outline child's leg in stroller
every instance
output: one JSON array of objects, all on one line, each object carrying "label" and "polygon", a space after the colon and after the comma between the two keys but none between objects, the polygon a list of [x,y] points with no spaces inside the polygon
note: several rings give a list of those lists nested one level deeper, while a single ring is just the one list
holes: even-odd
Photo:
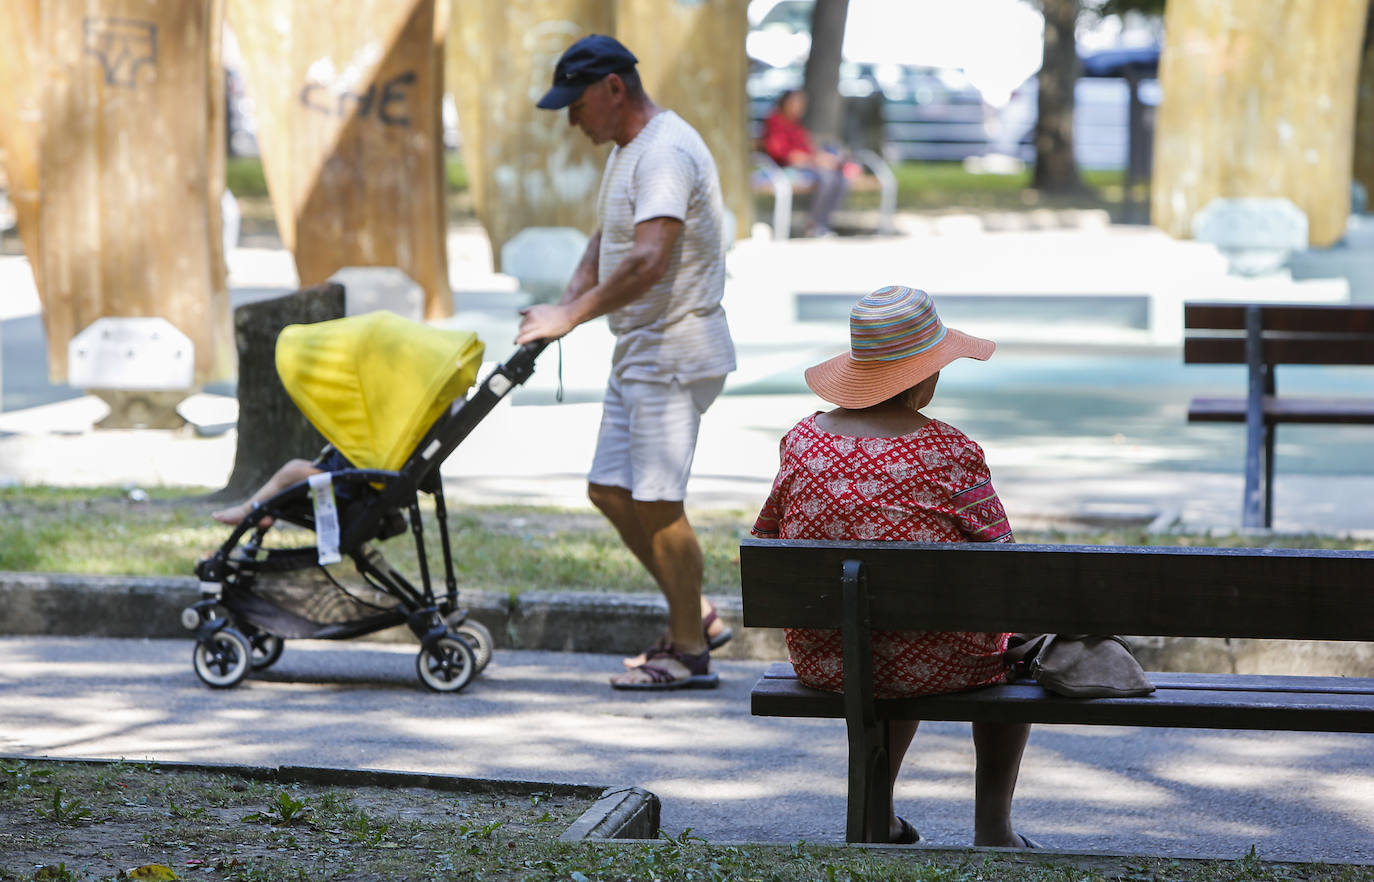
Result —
[{"label": "child's leg in stroller", "polygon": [[[241,522],[248,514],[253,506],[270,498],[293,484],[320,472],[311,461],[303,459],[293,459],[281,466],[268,481],[245,502],[231,507],[213,512],[211,516],[216,520],[226,524],[235,525]],[[264,518],[263,527],[271,524],[271,518]]]}]

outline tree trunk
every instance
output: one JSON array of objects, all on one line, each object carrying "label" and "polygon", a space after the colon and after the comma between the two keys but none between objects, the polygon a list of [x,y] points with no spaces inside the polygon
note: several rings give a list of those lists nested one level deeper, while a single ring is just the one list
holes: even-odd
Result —
[{"label": "tree trunk", "polygon": [[[699,132],[715,160],[726,208],[736,216],[736,235],[750,235],[753,200],[749,183],[752,170],[747,92],[748,56],[744,50],[748,27],[745,0],[708,0],[696,3],[665,3],[660,0],[618,0],[615,7],[615,36],[645,61],[639,71],[648,94],[661,106],[671,108]],[[564,137],[582,136],[569,131]]]},{"label": "tree trunk", "polygon": [[811,17],[811,46],[804,73],[804,87],[807,97],[805,124],[818,144],[840,141],[844,126],[844,105],[838,90],[839,72],[848,6],[848,0],[816,0]]},{"label": "tree trunk", "polygon": [[1174,237],[1189,238],[1194,216],[1216,198],[1287,198],[1307,215],[1310,248],[1328,248],[1340,240],[1346,231],[1356,145],[1369,149],[1356,135],[1357,99],[1368,9],[1367,1],[1289,0],[1283,3],[1256,3],[1251,0],[1169,0],[1165,22],[1168,41],[1160,61],[1161,99],[1157,111],[1151,191],[1151,222]]},{"label": "tree trunk", "polygon": [[1071,193],[1082,189],[1073,149],[1074,105],[1074,90],[1079,71],[1075,34],[1081,0],[1043,0],[1044,34],[1042,66],[1038,76],[1038,103],[1034,142],[1036,152],[1032,186],[1044,192]]},{"label": "tree trunk", "polygon": [[1367,14],[1362,46],[1356,95],[1355,145],[1353,154],[1354,178],[1362,184],[1369,195],[1374,196],[1374,10]]},{"label": "tree trunk", "polygon": [[233,470],[226,486],[210,498],[221,500],[240,500],[249,496],[286,461],[293,458],[313,459],[327,442],[287,395],[275,368],[275,344],[282,329],[287,325],[319,322],[345,316],[344,287],[336,283],[328,283],[281,297],[241,306],[233,313],[239,365],[237,443]]}]

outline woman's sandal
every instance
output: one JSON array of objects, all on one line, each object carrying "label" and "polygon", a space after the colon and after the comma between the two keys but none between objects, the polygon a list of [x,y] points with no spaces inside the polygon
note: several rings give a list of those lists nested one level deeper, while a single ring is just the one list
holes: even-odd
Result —
[{"label": "woman's sandal", "polygon": [[[709,650],[695,655],[676,652],[669,646],[649,652],[649,660],[625,673],[612,678],[610,684],[613,689],[622,690],[655,691],[716,688],[719,683],[718,675],[709,670]],[[680,676],[662,663],[669,660],[678,662],[687,672],[686,676]],[[644,675],[648,679],[622,679],[637,673]]]},{"label": "woman's sandal", "polygon": [[905,845],[911,845],[920,843],[922,838],[918,830],[906,820],[898,815],[897,819],[901,827],[901,833],[896,837],[891,840],[890,844]]}]

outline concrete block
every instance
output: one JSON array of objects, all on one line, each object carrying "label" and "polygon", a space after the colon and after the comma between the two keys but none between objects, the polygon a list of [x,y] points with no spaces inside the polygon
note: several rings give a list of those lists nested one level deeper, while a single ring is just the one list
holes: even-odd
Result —
[{"label": "concrete block", "polygon": [[343,285],[345,292],[345,315],[352,316],[384,309],[416,322],[424,320],[424,290],[406,273],[397,267],[345,267],[334,273],[328,280]]},{"label": "concrete block", "polygon": [[586,249],[588,237],[578,229],[563,227],[530,227],[519,232],[501,247],[501,272],[519,280],[521,288],[529,294],[534,302],[552,302],[558,299]]},{"label": "concrete block", "polygon": [[1228,260],[1229,271],[1237,275],[1252,276],[1269,274],[1282,268],[1290,253],[1306,249],[1308,242],[1308,220],[1306,214],[1287,198],[1219,198],[1212,201],[1192,218],[1192,234],[1194,239],[1214,245]]}]

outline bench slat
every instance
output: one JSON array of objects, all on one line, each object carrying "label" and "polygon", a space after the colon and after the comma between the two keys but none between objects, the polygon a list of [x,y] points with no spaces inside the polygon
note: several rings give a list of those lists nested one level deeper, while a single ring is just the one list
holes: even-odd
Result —
[{"label": "bench slat", "polygon": [[[1268,331],[1330,333],[1353,333],[1374,334],[1374,306],[1338,304],[1274,304],[1260,306],[1264,328]],[[1246,327],[1245,311],[1248,303],[1221,303],[1189,302],[1184,304],[1184,326],[1189,329],[1232,330],[1244,331]]]},{"label": "bench slat", "polygon": [[[1359,334],[1347,333],[1316,336],[1284,336],[1272,334],[1266,328],[1263,344],[1263,359],[1268,364],[1365,365],[1374,364],[1374,334]],[[1184,341],[1184,362],[1190,364],[1246,364],[1245,336],[1220,336],[1188,335]]]},{"label": "bench slat", "polygon": [[1374,640],[1373,552],[1324,550],[988,544],[980,543],[833,542],[744,538],[739,545],[745,626],[835,628],[841,620],[840,575],[844,559],[863,559],[872,593],[872,620],[887,629],[1043,632],[1343,640]]},{"label": "bench slat", "polygon": [[[1306,693],[1360,694],[1374,692],[1374,680],[1368,678],[1294,675],[1249,675],[1187,672],[1148,672],[1147,677],[1158,687],[1176,689],[1195,689],[1219,691],[1252,692],[1256,691]],[[772,662],[763,673],[763,679],[797,680],[795,669],[790,662]]]},{"label": "bench slat", "polygon": [[[1264,401],[1264,415],[1267,423],[1344,424],[1374,424],[1374,399],[1298,399],[1266,397]],[[1189,404],[1188,417],[1189,422],[1245,422],[1247,413],[1247,400],[1242,398],[1196,398]]]},{"label": "bench slat", "polygon": [[[945,695],[876,701],[878,718],[986,722],[1011,722],[1299,731],[1374,732],[1374,681],[1363,680],[1365,691],[1343,692],[1229,688],[1174,688],[1162,674],[1151,674],[1158,688],[1154,694],[1139,698],[1073,699],[1057,696],[1028,681]],[[756,683],[751,698],[752,713],[758,716],[844,718],[843,696],[808,688],[795,680],[765,677]],[[1241,682],[1247,679],[1241,675],[1232,675]]]}]

